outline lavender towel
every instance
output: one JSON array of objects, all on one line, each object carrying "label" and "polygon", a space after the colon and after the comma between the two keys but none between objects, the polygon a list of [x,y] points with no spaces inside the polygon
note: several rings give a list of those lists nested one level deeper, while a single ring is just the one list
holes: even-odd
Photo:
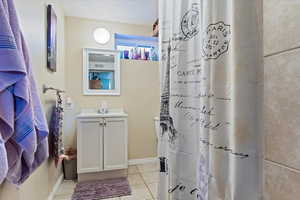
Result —
[{"label": "lavender towel", "polygon": [[21,32],[13,2],[13,0],[0,0],[0,136],[0,184],[4,177],[12,183],[18,185],[24,182],[27,178],[48,156],[48,144],[47,139],[48,133],[48,129],[37,92],[36,86],[29,60],[28,53],[23,36]]},{"label": "lavender towel", "polygon": [[1,133],[0,135],[0,167],[1,165],[0,170],[0,185],[1,183],[5,178],[8,170],[7,156],[5,146],[5,144],[1,136]]}]

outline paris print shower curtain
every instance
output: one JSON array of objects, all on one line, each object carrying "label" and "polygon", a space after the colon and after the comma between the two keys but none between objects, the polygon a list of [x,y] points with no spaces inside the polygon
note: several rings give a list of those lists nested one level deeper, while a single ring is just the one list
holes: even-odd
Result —
[{"label": "paris print shower curtain", "polygon": [[161,103],[160,124],[161,130],[159,142],[160,176],[158,200],[262,200],[262,132],[261,128],[262,120],[262,93],[263,83],[261,2],[260,0],[160,0],[159,4],[160,48],[161,60],[160,64],[161,72]]}]

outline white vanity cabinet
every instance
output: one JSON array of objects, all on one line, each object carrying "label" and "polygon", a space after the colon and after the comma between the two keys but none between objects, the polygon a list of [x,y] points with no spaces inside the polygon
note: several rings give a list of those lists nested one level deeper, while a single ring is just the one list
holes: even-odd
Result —
[{"label": "white vanity cabinet", "polygon": [[77,140],[78,156],[77,170],[79,174],[84,173],[99,172],[111,170],[126,169],[128,166],[128,152],[127,148],[128,144],[128,139],[127,114],[117,115],[112,116],[107,114],[96,114],[92,115],[84,114],[80,114],[77,119]]}]

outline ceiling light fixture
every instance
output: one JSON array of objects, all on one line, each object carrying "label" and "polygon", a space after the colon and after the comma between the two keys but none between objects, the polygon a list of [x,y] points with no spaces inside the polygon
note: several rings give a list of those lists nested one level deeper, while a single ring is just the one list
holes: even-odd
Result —
[{"label": "ceiling light fixture", "polygon": [[103,28],[98,28],[96,29],[95,29],[93,34],[94,36],[95,41],[100,44],[106,44],[110,39],[110,33],[107,29]]}]

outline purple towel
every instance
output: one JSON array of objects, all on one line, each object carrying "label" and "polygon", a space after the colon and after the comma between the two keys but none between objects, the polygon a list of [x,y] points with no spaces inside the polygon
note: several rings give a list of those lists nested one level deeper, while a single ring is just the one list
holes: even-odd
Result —
[{"label": "purple towel", "polygon": [[[23,36],[21,32],[16,13],[12,0],[1,0],[0,3],[0,135],[1,133],[0,142],[0,183],[4,176],[10,182],[18,185],[24,182],[28,177],[48,156],[48,144],[47,139],[48,133],[48,129],[37,92],[36,86],[29,60],[28,53]],[[8,173],[6,167],[2,168],[2,163],[8,163]],[[5,143],[5,148],[1,145]],[[5,158],[5,152],[7,155]]]},{"label": "purple towel", "polygon": [[0,185],[5,178],[8,170],[7,156],[6,151],[5,144],[1,136],[1,133],[0,136],[0,167],[1,165],[0,170]]},{"label": "purple towel", "polygon": [[62,139],[62,131],[63,113],[63,109],[61,103],[62,103],[60,94],[58,92],[58,101],[57,106],[53,107],[53,110],[51,118],[49,130],[50,132],[49,136],[50,150],[51,153],[50,154],[55,160],[56,167],[60,159],[62,154],[63,156],[64,152],[64,149]]}]

